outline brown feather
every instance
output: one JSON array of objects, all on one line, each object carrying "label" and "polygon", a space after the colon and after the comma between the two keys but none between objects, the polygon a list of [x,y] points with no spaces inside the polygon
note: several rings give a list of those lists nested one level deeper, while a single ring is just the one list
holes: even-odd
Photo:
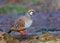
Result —
[{"label": "brown feather", "polygon": [[24,27],[24,23],[25,24],[20,18],[17,22],[16,20],[15,26],[19,28],[22,27]]}]

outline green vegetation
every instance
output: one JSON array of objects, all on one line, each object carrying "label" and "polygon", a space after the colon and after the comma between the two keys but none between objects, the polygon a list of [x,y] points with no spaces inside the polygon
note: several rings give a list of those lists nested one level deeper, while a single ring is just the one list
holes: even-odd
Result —
[{"label": "green vegetation", "polygon": [[2,13],[6,13],[7,10],[4,9],[4,7],[0,6],[0,12]]},{"label": "green vegetation", "polygon": [[37,2],[41,0],[39,0],[32,0],[32,2]]},{"label": "green vegetation", "polygon": [[28,9],[26,8],[25,7],[18,4],[15,5],[9,4],[4,7],[0,5],[0,12],[2,13],[6,13],[10,11],[14,12],[12,13],[18,13],[16,14],[21,13],[22,13],[26,11]]}]

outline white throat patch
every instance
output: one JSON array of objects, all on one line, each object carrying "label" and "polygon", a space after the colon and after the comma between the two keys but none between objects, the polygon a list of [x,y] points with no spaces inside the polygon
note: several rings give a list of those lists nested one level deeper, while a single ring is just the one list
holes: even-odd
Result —
[{"label": "white throat patch", "polygon": [[34,14],[32,13],[34,12],[30,12],[30,15]]}]

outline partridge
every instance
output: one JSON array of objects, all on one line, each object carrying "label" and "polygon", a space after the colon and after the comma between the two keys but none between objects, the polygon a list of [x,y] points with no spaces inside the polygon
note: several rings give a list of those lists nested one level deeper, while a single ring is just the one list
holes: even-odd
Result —
[{"label": "partridge", "polygon": [[30,9],[30,10],[27,11],[29,12],[26,12],[25,16],[23,16],[17,19],[11,29],[11,30],[16,31],[23,35],[25,34],[24,31],[25,30],[31,26],[33,22],[32,15],[33,17],[33,15],[36,11],[34,9]]}]

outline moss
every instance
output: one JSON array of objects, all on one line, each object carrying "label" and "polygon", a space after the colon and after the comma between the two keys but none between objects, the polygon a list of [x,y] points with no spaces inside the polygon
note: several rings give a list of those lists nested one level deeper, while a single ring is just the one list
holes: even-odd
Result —
[{"label": "moss", "polygon": [[32,2],[38,2],[40,0],[32,0]]},{"label": "moss", "polygon": [[28,9],[26,8],[25,7],[18,4],[14,5],[8,4],[8,5],[4,7],[2,6],[0,6],[0,12],[2,13],[6,13],[10,11],[13,11],[13,13],[18,13],[16,14],[21,13],[22,13],[26,11]]}]

